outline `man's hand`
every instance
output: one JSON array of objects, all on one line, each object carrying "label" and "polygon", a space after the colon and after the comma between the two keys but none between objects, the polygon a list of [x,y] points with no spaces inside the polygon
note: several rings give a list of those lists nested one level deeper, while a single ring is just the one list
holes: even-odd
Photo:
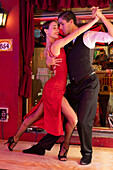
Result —
[{"label": "man's hand", "polygon": [[102,9],[99,9],[99,7],[94,7],[94,6],[91,8],[92,12],[92,16],[95,17],[101,18],[102,14]]},{"label": "man's hand", "polygon": [[101,19],[104,24],[106,27],[108,31],[108,34],[113,37],[113,25],[102,13],[102,9],[100,9],[97,7],[93,7],[91,8],[92,10],[92,15],[96,16]]},{"label": "man's hand", "polygon": [[56,66],[54,67],[59,66],[61,65],[59,63],[63,62],[62,61],[62,59],[61,58],[57,59],[57,57],[51,57],[49,53],[50,52],[47,52],[46,61],[46,63],[49,69],[52,70],[52,66]]}]

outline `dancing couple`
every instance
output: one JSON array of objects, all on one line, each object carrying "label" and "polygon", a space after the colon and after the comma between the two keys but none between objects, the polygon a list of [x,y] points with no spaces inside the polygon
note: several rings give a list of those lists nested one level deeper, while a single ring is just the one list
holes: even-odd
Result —
[{"label": "dancing couple", "polygon": [[[44,155],[46,150],[50,150],[59,138],[63,133],[63,123],[66,118],[64,142],[60,146],[60,150],[57,158],[61,161],[67,161],[67,154],[69,147],[69,142],[73,131],[75,126],[77,125],[79,135],[81,144],[81,150],[82,158],[80,162],[81,165],[86,165],[90,163],[92,158],[92,127],[96,112],[97,100],[99,89],[99,83],[98,78],[94,71],[90,61],[90,49],[95,47],[95,42],[109,42],[109,43],[113,41],[113,26],[104,16],[99,8],[93,6],[92,13],[94,19],[87,24],[83,26],[78,28],[76,24],[76,19],[74,13],[71,11],[65,11],[59,15],[58,20],[60,27],[66,36],[65,38],[58,39],[59,34],[58,23],[55,21],[47,21],[43,26],[42,31],[45,36],[46,34],[46,46],[44,54],[47,58],[46,62],[48,67],[54,71],[54,76],[49,79],[46,83],[43,90],[42,98],[38,104],[26,115],[25,119],[17,132],[14,136],[9,138],[7,142],[9,150],[13,150],[19,139],[26,129],[33,123],[47,131],[47,135],[42,138],[38,143],[30,148],[22,151],[25,153]],[[108,33],[105,33],[93,31],[86,31],[96,23],[100,18],[108,29]],[[67,67],[70,81],[66,89],[67,77]],[[70,43],[74,38],[75,40],[73,45]]]}]

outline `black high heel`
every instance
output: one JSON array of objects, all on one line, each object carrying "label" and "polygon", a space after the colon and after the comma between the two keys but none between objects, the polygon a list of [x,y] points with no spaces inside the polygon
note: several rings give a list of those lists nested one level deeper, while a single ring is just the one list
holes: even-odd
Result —
[{"label": "black high heel", "polygon": [[[8,140],[4,145],[8,144],[7,145],[9,150],[12,151],[13,151],[13,149],[16,145],[18,143],[14,141],[14,137],[9,137]],[[11,148],[12,143],[16,144],[13,146],[13,148]]]},{"label": "black high heel", "polygon": [[[61,161],[66,161],[67,159],[67,155],[68,149],[66,149],[63,145],[64,142],[62,142],[60,146],[60,150],[58,155],[58,159]],[[62,156],[60,155],[62,148],[65,150],[64,154]],[[64,160],[61,158],[65,158],[65,160]]]}]

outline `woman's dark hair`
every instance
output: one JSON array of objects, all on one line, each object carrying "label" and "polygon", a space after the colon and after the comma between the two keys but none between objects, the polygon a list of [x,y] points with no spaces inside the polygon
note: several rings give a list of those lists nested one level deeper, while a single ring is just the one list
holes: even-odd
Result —
[{"label": "woman's dark hair", "polygon": [[45,29],[49,29],[49,26],[51,22],[58,22],[55,20],[49,20],[51,21],[46,21],[43,25],[41,31],[42,37],[43,35],[46,39],[46,34],[44,30]]},{"label": "woman's dark hair", "polygon": [[73,19],[75,26],[76,24],[76,18],[75,14],[71,11],[65,11],[61,13],[58,17],[58,19],[61,18],[64,20],[66,20],[68,22],[72,19]]}]

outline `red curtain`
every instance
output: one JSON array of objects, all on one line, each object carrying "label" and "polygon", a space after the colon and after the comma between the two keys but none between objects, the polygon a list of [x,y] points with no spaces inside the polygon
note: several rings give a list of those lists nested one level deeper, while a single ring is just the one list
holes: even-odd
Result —
[{"label": "red curtain", "polygon": [[[109,6],[109,1],[109,0],[36,0],[32,0],[33,3],[38,6],[38,9],[40,9],[54,11],[64,8],[73,8],[82,7],[80,8],[88,7],[97,6],[101,8],[104,8]],[[113,0],[110,0],[111,2],[113,2]]]},{"label": "red curtain", "polygon": [[30,0],[21,0],[21,17],[20,15],[21,28],[22,44],[22,50],[24,63],[23,65],[24,69],[23,78],[21,79],[19,91],[19,95],[20,95],[27,98],[31,96],[31,69],[30,64],[34,49],[34,11],[33,9],[34,5],[32,1]]}]

